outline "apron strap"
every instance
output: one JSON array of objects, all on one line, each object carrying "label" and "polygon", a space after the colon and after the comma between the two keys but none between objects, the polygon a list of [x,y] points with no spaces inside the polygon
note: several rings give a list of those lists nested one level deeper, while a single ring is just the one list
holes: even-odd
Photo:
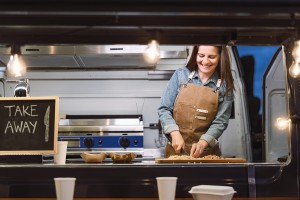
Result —
[{"label": "apron strap", "polygon": [[[187,86],[187,82],[188,83],[193,79],[195,72],[196,71],[193,71],[189,74],[188,79],[184,84],[183,84],[185,88]],[[214,91],[215,92],[219,90],[222,82],[221,79],[218,79],[216,87]]]},{"label": "apron strap", "polygon": [[215,92],[217,92],[220,88],[222,82],[221,79],[218,79],[216,87],[214,91]]},{"label": "apron strap", "polygon": [[186,87],[189,82],[193,79],[195,72],[196,71],[193,71],[189,74],[188,79],[184,84],[183,83],[184,87]]}]

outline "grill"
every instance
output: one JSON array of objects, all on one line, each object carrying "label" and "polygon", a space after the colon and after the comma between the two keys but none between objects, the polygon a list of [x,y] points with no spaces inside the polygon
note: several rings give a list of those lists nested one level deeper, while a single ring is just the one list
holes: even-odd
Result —
[{"label": "grill", "polygon": [[144,132],[142,115],[66,115],[65,119],[60,119],[58,131],[58,141],[68,141],[67,154],[70,155],[77,155],[83,152],[104,152],[108,153],[112,152],[121,153],[125,153],[132,152],[142,156],[144,150],[143,145],[143,138]]}]

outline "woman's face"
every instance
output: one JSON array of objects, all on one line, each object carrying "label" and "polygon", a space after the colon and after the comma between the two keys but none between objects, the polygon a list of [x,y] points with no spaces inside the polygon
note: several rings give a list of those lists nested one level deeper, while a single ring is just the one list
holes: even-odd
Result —
[{"label": "woman's face", "polygon": [[218,47],[212,46],[199,46],[198,51],[198,53],[196,61],[198,66],[198,70],[201,75],[204,75],[210,77],[214,72],[217,66],[220,59],[220,55],[218,51]]}]

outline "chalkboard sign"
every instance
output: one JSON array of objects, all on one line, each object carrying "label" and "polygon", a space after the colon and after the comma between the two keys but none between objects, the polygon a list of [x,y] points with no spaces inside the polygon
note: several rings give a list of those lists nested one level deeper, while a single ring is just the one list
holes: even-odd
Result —
[{"label": "chalkboard sign", "polygon": [[58,120],[59,116],[58,107],[58,97],[12,97],[14,98],[1,97],[0,100],[0,154],[52,154],[56,152],[56,147],[58,132]]}]

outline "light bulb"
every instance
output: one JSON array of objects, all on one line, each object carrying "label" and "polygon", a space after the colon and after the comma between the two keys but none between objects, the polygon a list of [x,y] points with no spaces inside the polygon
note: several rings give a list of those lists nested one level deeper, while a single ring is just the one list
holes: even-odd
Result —
[{"label": "light bulb", "polygon": [[289,73],[291,77],[296,78],[300,78],[300,41],[296,41],[293,49],[292,52],[293,61],[289,69]]},{"label": "light bulb", "polygon": [[144,52],[143,56],[146,61],[147,62],[151,64],[156,64],[160,58],[160,50],[158,42],[156,40],[152,40],[148,45]]},{"label": "light bulb", "polygon": [[276,126],[279,130],[283,130],[287,129],[288,125],[289,126],[291,120],[286,118],[277,118],[275,125],[275,128]]},{"label": "light bulb", "polygon": [[299,78],[300,76],[300,64],[299,66],[300,59],[298,58],[294,61],[293,62],[291,66],[290,65],[289,72],[290,76],[292,76],[294,78]]},{"label": "light bulb", "polygon": [[10,58],[9,63],[8,61],[7,66],[8,76],[13,77],[20,77],[24,75],[25,75],[26,71],[26,67],[24,62],[21,56],[17,54],[13,54],[15,55],[11,55]]}]

